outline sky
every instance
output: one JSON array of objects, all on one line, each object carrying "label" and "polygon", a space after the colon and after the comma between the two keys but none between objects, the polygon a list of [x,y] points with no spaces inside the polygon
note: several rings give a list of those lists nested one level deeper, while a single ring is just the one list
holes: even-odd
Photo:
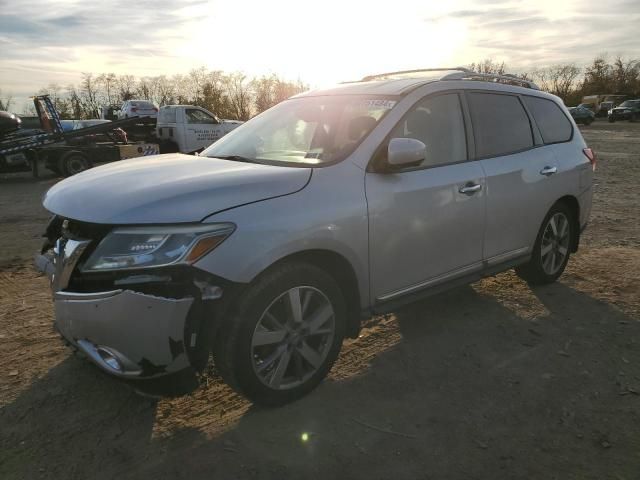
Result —
[{"label": "sky", "polygon": [[81,72],[128,74],[139,76],[182,73],[203,66],[214,70],[243,71],[249,75],[276,74],[291,80],[299,79],[315,88],[341,81],[357,79],[367,74],[406,69],[464,65],[487,58],[505,62],[515,72],[552,64],[572,62],[582,67],[599,54],[640,58],[640,0],[530,0],[526,1],[430,0],[329,0],[315,1],[293,0],[0,0],[0,97],[12,96],[18,105],[29,101],[28,96],[50,83],[65,85],[79,82]]}]

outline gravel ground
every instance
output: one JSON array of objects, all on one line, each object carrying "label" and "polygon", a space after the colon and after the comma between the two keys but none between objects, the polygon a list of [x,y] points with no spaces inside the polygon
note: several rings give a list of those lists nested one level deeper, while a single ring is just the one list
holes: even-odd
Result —
[{"label": "gravel ground", "polygon": [[510,271],[429,299],[389,315],[368,320],[360,338],[347,341],[329,379],[307,398],[280,409],[256,408],[228,388],[212,372],[200,388],[188,396],[157,401],[137,396],[130,388],[106,376],[62,346],[52,327],[52,309],[46,280],[33,271],[30,260],[48,216],[40,205],[41,196],[57,179],[32,180],[28,175],[0,176],[0,479],[223,478],[422,478],[623,479],[640,479],[640,188],[640,124],[597,122],[582,130],[587,141],[599,154],[593,213],[580,250],[572,259],[566,272],[557,284],[531,289]]}]

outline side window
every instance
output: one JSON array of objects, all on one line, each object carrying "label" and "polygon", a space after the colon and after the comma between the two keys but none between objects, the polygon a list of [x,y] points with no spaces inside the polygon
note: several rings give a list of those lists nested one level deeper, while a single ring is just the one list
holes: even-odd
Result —
[{"label": "side window", "polygon": [[467,151],[464,122],[458,94],[453,93],[429,97],[417,103],[394,129],[391,134],[390,138],[412,138],[422,141],[426,146],[426,157],[422,165],[426,167],[458,162],[467,160]]},{"label": "side window", "polygon": [[186,119],[188,124],[213,124],[217,123],[214,118],[210,115],[200,110],[194,109],[186,109],[185,111]]},{"label": "side window", "polygon": [[[550,100],[542,98],[529,96],[523,96],[524,100],[527,106],[534,118],[545,144],[570,141],[572,134],[572,125],[557,104]],[[584,113],[582,108],[579,113]]]},{"label": "side window", "polygon": [[158,119],[158,123],[176,123],[176,109],[174,108],[168,107],[170,108],[164,108],[160,109],[159,117]]},{"label": "side window", "polygon": [[468,99],[474,131],[474,136],[476,147],[476,154],[480,157],[486,157],[504,155],[533,147],[533,140],[531,127],[528,116],[518,97],[511,95],[473,92],[468,95]]}]

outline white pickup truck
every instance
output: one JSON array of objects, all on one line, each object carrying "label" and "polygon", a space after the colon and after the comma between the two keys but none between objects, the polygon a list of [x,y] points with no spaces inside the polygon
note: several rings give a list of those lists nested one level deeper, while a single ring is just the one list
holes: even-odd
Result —
[{"label": "white pickup truck", "polygon": [[214,114],[201,107],[186,105],[170,105],[161,107],[158,116],[156,128],[156,135],[159,141],[162,153],[176,152],[189,153],[199,152],[244,122],[239,121],[218,119]]}]

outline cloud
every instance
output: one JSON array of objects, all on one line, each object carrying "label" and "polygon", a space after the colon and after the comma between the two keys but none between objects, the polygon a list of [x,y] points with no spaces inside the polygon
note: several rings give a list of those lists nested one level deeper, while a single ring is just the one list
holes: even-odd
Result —
[{"label": "cloud", "polygon": [[469,33],[467,41],[469,50],[475,52],[476,60],[491,57],[504,61],[516,71],[549,64],[569,62],[584,65],[591,61],[595,56],[606,52],[632,58],[640,53],[640,39],[636,32],[640,14],[640,3],[636,0],[613,0],[605,3],[594,0],[585,0],[567,9],[565,4],[552,1],[532,3],[484,5],[480,8],[453,10],[442,17],[464,22]]},{"label": "cloud", "polygon": [[396,0],[391,9],[388,3],[359,0],[325,0],[312,8],[302,8],[298,0],[208,0],[116,0],[108,1],[64,0],[0,0],[0,89],[23,99],[52,82],[63,85],[79,82],[81,72],[129,74],[140,76],[183,73],[203,65],[211,69],[233,70],[240,69],[257,74],[274,72],[315,85],[359,77],[377,71],[446,65],[464,65],[487,58],[503,61],[516,72],[556,63],[573,62],[582,66],[603,52],[628,57],[640,56],[640,37],[636,34],[640,16],[640,1],[636,0],[539,0],[535,2],[516,0],[450,0],[446,2],[425,2],[421,0]]}]

